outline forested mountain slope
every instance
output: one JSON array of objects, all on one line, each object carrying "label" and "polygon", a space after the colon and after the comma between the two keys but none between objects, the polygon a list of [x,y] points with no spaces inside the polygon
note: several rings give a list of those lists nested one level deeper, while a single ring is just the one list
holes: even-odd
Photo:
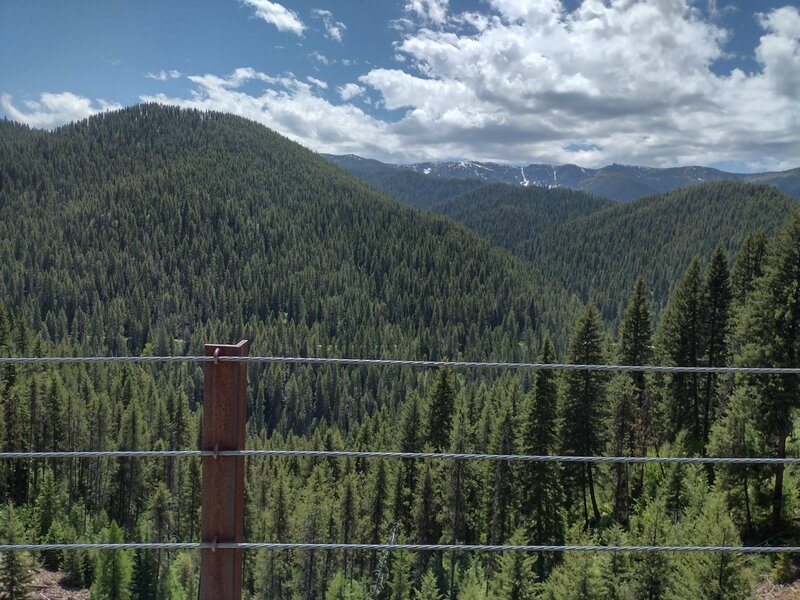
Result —
[{"label": "forested mountain slope", "polygon": [[[694,255],[707,256],[717,243],[723,243],[730,259],[748,232],[761,228],[770,233],[784,220],[795,201],[772,187],[724,181],[703,184],[622,204],[604,198],[565,188],[526,187],[425,175],[375,161],[351,157],[342,164],[372,185],[405,202],[451,218],[479,232],[494,243],[527,260],[585,301],[590,299],[597,303],[605,320],[612,325],[621,319],[625,293],[640,274],[652,289],[655,313],[659,315],[676,283]],[[687,169],[664,169],[659,180],[667,188],[686,174]],[[601,191],[605,190],[600,183],[619,174],[613,167],[599,171],[593,180]],[[785,173],[775,173],[771,177],[784,179]]]},{"label": "forested mountain slope", "polygon": [[[721,246],[675,273],[676,289],[661,320],[652,318],[650,291],[642,279],[631,287],[621,326],[611,333],[590,304],[578,312],[575,299],[549,278],[456,223],[400,205],[282,137],[238,117],[141,105],[60,129],[0,142],[0,356],[197,352],[204,341],[252,339],[252,353],[487,358],[580,364],[767,365],[797,368],[800,214],[795,211],[774,241],[755,234],[744,242],[731,271]],[[793,377],[565,370],[509,371],[270,365],[249,368],[247,448],[358,450],[587,456],[797,456],[798,383]],[[765,465],[616,464],[263,456],[246,461],[245,536],[246,541],[447,544],[774,545],[798,545],[797,471]],[[393,552],[384,561],[377,551],[340,550],[248,551],[244,563],[243,598],[361,598],[384,583],[381,599],[518,600],[748,598],[757,578],[791,578],[791,556],[759,559],[732,553],[551,553]],[[201,411],[202,368],[196,364],[0,365],[0,444],[4,451],[196,449]],[[198,540],[201,461],[185,457],[22,460],[0,464],[0,524],[4,541],[38,543]],[[717,185],[636,203],[574,218],[601,206],[564,203],[549,219],[573,219],[534,239],[564,231],[565,254],[581,234],[602,251],[615,234],[634,249],[684,236],[684,245],[714,236],[708,226],[735,236],[743,216],[762,220],[786,200],[768,188]],[[31,559],[63,571],[72,585],[91,587],[93,598],[186,600],[197,596],[198,552],[139,550],[4,553],[0,560],[2,583],[21,579]],[[541,332],[546,328],[568,342],[558,351]],[[534,200],[516,215],[535,220]],[[586,227],[607,229],[594,242]]]},{"label": "forested mountain slope", "polygon": [[621,317],[627,292],[639,276],[644,277],[653,294],[654,312],[659,313],[694,255],[707,256],[718,243],[722,243],[731,258],[749,231],[761,229],[771,235],[784,221],[796,201],[770,187],[741,183],[719,182],[693,187],[618,205],[560,226],[533,238],[516,249],[518,253],[585,299],[592,298],[607,321],[617,322]]},{"label": "forested mountain slope", "polygon": [[[534,356],[542,330],[549,329],[562,346],[577,303],[563,288],[458,224],[409,209],[374,191],[320,157],[261,126],[236,117],[145,105],[97,116],[52,132],[0,144],[0,278],[5,304],[43,330],[49,339],[74,338],[89,352],[118,354],[198,352],[203,341],[252,338],[254,352],[330,355],[525,359]],[[360,413],[378,403],[378,384],[363,382],[350,391],[358,408],[333,404],[333,391],[309,407],[271,405],[267,425],[274,426],[285,417],[300,428],[316,418]],[[398,396],[399,382],[390,394],[380,393],[382,400]]]},{"label": "forested mountain slope", "polygon": [[519,245],[560,225],[601,211],[618,204],[612,200],[568,189],[547,189],[535,187],[516,187],[505,184],[486,184],[486,185],[432,204],[430,210],[464,224],[485,236],[495,244],[513,251]]}]

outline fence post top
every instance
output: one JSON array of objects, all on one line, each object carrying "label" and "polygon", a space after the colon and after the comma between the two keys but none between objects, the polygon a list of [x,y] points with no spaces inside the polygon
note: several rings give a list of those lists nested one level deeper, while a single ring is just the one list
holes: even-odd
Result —
[{"label": "fence post top", "polygon": [[204,356],[214,356],[216,350],[218,351],[220,356],[247,356],[249,352],[249,348],[250,344],[249,340],[242,340],[236,344],[204,344]]}]

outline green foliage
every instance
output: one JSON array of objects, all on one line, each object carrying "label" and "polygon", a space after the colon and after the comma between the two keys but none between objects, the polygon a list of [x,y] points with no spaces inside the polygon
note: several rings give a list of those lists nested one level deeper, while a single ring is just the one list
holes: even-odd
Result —
[{"label": "green foliage", "polygon": [[[31,566],[27,553],[13,551],[0,553],[0,600],[27,600],[30,596]],[[24,532],[15,510],[12,506],[8,505],[2,515],[2,542],[12,544],[24,543]]]},{"label": "green foliage", "polygon": [[414,600],[443,600],[443,597],[439,591],[436,577],[432,570],[428,570],[423,577],[419,588],[415,591]]},{"label": "green foliage", "polygon": [[[648,272],[607,276],[604,250],[620,253],[615,241],[592,256],[594,286],[614,288],[597,300],[624,314],[615,340],[591,304],[578,315],[575,299],[549,279],[456,224],[395,205],[313,155],[254,124],[226,116],[144,105],[42,134],[0,140],[0,282],[0,353],[9,355],[196,354],[204,342],[245,337],[269,354],[516,360],[547,363],[651,363],[794,366],[800,350],[796,327],[800,217],[795,217],[775,244],[755,235],[742,248],[730,274],[727,260],[742,227],[741,210],[769,229],[783,202],[762,189],[720,185],[640,203],[619,213],[566,194],[564,207],[548,207],[544,191],[513,193],[487,186],[462,199],[513,205],[518,219],[539,213],[542,238],[561,231],[564,248],[584,248],[555,222],[571,223],[579,234],[588,222],[621,225],[614,233],[635,252],[639,241],[663,239],[664,208],[684,207],[675,236],[682,246],[665,248],[653,273],[668,283],[654,290]],[[797,383],[785,377],[675,377],[583,371],[464,371],[273,365],[249,368],[247,448],[476,452],[480,453],[771,456],[797,452]],[[795,540],[798,514],[797,476],[768,467],[736,465],[704,469],[680,465],[563,467],[554,463],[277,457],[246,461],[246,539],[276,541],[387,542],[391,532],[412,543],[564,543],[565,536],[588,543],[730,543],[766,539],[778,508],[780,539]],[[372,551],[283,551],[247,553],[244,594],[250,598],[363,598],[381,573],[388,581],[379,598],[605,598],[738,598],[750,591],[758,564],[734,555],[511,553],[477,557],[464,553],[391,553],[385,561]],[[197,448],[199,441],[203,372],[201,365],[0,367],[0,444],[4,450]],[[198,539],[201,465],[196,458],[138,459],[17,460],[0,463],[0,495],[33,541],[130,540],[194,540]],[[45,564],[62,567],[72,583],[92,588],[93,597],[194,599],[199,584],[196,553],[116,552],[42,553]],[[655,337],[651,327],[670,290],[675,290]],[[584,270],[567,271],[572,257],[559,267],[581,287]],[[701,251],[680,283],[690,247]],[[719,233],[724,243],[712,253],[709,239]],[[645,255],[624,266],[655,264]],[[508,239],[526,235],[516,223]]]},{"label": "green foliage", "polygon": [[[131,560],[127,550],[111,550],[98,553],[97,575],[92,588],[92,598],[98,600],[130,600],[129,588],[131,577]],[[108,528],[103,532],[103,538],[106,543],[120,543],[124,542],[123,532],[113,520]]]},{"label": "green foliage", "polygon": [[[563,376],[564,387],[562,445],[565,455],[586,456],[601,454],[604,445],[604,423],[607,411],[605,392],[607,377],[606,372],[593,370],[569,370]],[[589,365],[606,363],[601,342],[601,325],[598,312],[592,305],[587,305],[579,316],[570,339],[566,359],[567,363]],[[598,521],[600,517],[595,491],[592,464],[580,463],[569,469],[572,483],[581,493],[584,519],[588,527],[590,519],[587,503],[587,489],[592,504],[593,520]]]},{"label": "green foliage", "polygon": [[653,312],[660,315],[694,256],[708,257],[716,245],[722,244],[729,258],[736,252],[749,232],[760,228],[770,235],[774,233],[797,203],[771,187],[741,183],[720,182],[704,184],[615,206],[553,228],[533,238],[514,251],[584,299],[591,299],[597,304],[604,319],[614,324],[621,318],[625,303],[625,296],[640,276],[652,294]]}]

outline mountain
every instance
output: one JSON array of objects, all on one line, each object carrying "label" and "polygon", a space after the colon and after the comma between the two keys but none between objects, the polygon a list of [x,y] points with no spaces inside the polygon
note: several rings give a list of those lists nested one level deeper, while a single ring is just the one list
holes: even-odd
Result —
[{"label": "mountain", "polygon": [[569,189],[548,189],[536,187],[521,187],[498,183],[483,185],[475,189],[432,203],[428,210],[462,223],[486,237],[496,245],[514,251],[520,245],[561,225],[617,205],[615,201]]},{"label": "mountain", "polygon": [[[620,320],[627,295],[638,274],[644,276],[652,290],[655,313],[659,314],[694,254],[707,257],[718,242],[725,246],[731,260],[747,232],[760,228],[771,234],[797,202],[772,186],[720,180],[622,203],[573,189],[488,183],[492,176],[487,170],[483,179],[446,178],[468,172],[485,172],[474,163],[448,163],[456,166],[433,171],[435,163],[423,163],[423,171],[352,157],[341,164],[372,186],[407,203],[457,220],[527,261],[585,301],[591,299],[597,304],[605,321],[613,326]],[[646,188],[643,179],[664,189],[686,180],[721,177],[724,172],[701,168],[651,169],[614,166],[596,171],[590,183],[598,193],[625,188],[641,194]],[[800,176],[799,170],[748,177],[789,189]],[[499,168],[491,173],[513,173],[501,165],[489,165]],[[338,163],[342,157],[328,157]],[[576,176],[573,168],[564,172]]]},{"label": "mountain", "polygon": [[[51,342],[72,338],[94,353],[200,352],[202,342],[250,337],[256,353],[439,358],[446,357],[533,359],[544,329],[550,331],[562,349],[578,300],[533,267],[495,247],[475,233],[451,221],[411,209],[370,188],[317,155],[259,125],[234,116],[144,105],[98,116],[40,135],[0,143],[0,294],[7,306],[39,326]],[[363,379],[346,394],[357,407],[349,407],[333,390],[311,406],[296,406],[306,398],[301,394],[269,405],[270,414],[264,417],[270,427],[301,427],[321,417],[337,419],[374,409],[378,402],[396,402],[405,384]],[[304,376],[300,389],[313,384],[315,378]]]},{"label": "mountain", "polygon": [[621,318],[625,300],[637,277],[643,276],[652,292],[655,313],[660,311],[694,255],[706,259],[718,243],[722,243],[732,260],[748,231],[762,229],[769,235],[774,233],[798,202],[772,187],[745,183],[718,182],[704,184],[623,204],[619,204],[563,224],[536,235],[513,250],[583,298],[592,298],[607,321],[614,322]]},{"label": "mountain", "polygon": [[772,185],[781,191],[796,198],[800,198],[800,168],[782,172],[746,174],[732,173],[706,167],[693,166],[670,168],[657,168],[620,165],[616,164],[596,169],[591,169],[570,165],[531,164],[524,166],[472,161],[424,162],[405,165],[393,165],[350,155],[342,156],[326,155],[327,158],[368,182],[401,170],[409,170],[423,175],[451,180],[456,179],[471,179],[489,183],[506,183],[525,187],[568,188],[579,190],[625,202],[652,195],[707,182],[722,181],[739,181]]}]

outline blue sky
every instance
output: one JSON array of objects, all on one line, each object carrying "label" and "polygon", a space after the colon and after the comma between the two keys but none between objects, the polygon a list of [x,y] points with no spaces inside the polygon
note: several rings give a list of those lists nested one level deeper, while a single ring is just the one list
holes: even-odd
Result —
[{"label": "blue sky", "polygon": [[0,4],[0,115],[46,129],[99,112],[147,100],[236,113],[258,121],[317,151],[355,154],[395,162],[465,158],[516,163],[547,162],[598,166],[613,162],[659,166],[702,164],[743,171],[800,167],[800,5],[791,0],[473,0],[279,1],[263,0],[77,1],[6,0]]}]

